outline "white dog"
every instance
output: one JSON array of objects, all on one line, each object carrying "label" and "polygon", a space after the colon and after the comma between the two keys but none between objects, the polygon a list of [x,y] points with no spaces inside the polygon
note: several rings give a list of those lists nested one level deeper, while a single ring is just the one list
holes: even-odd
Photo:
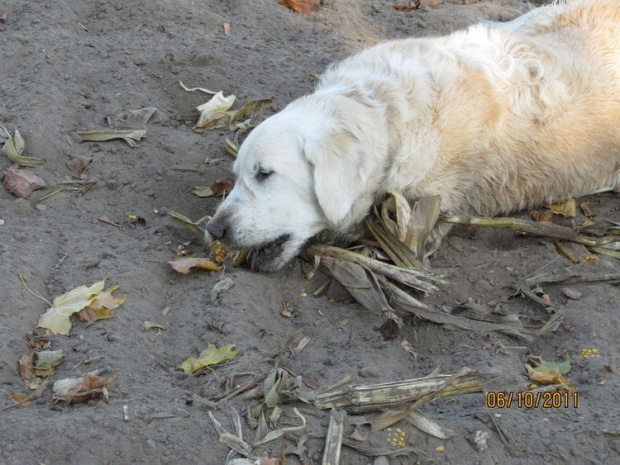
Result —
[{"label": "white dog", "polygon": [[300,98],[258,126],[243,143],[234,167],[237,184],[207,226],[208,234],[234,248],[258,248],[257,268],[267,271],[277,270],[293,258],[310,238],[325,230],[343,234],[362,222],[373,204],[391,190],[402,191],[410,200],[424,195],[440,195],[444,212],[467,214],[494,215],[618,187],[620,183],[620,0],[579,0],[536,9],[507,24],[479,24],[444,37],[400,40],[376,46],[351,57],[327,70],[313,94]]}]

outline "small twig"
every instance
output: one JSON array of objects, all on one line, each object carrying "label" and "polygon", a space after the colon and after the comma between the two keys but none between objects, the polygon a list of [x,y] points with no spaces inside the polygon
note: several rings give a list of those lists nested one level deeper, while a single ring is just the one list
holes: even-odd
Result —
[{"label": "small twig", "polygon": [[509,444],[510,442],[501,429],[495,419],[493,415],[494,414],[489,413],[489,416],[497,432],[499,437],[503,444],[506,448],[511,454],[512,456],[511,448]]},{"label": "small twig", "polygon": [[22,284],[29,293],[41,300],[45,302],[51,307],[53,307],[53,304],[51,303],[46,299],[40,295],[31,290],[28,286],[25,281],[25,279],[20,273],[19,278],[19,279]]},{"label": "small twig", "polygon": [[555,258],[535,271],[525,276],[517,281],[517,284],[527,279],[528,278],[533,276],[545,269],[558,260],[559,260],[560,256],[556,256]]},{"label": "small twig", "polygon": [[338,389],[341,387],[351,383],[355,381],[355,379],[352,375],[348,375],[336,383],[330,386],[320,389],[320,392],[327,392]]},{"label": "small twig", "polygon": [[53,269],[56,270],[57,270],[67,257],[68,255],[69,254],[65,253],[54,266]]},{"label": "small twig", "polygon": [[120,228],[120,225],[114,222],[102,217],[96,219],[99,221],[113,226]]},{"label": "small twig", "polygon": [[46,194],[37,199],[37,203],[43,202],[44,201],[59,193],[64,191],[66,187],[67,186],[56,186],[56,187]]},{"label": "small twig", "polygon": [[87,365],[88,364],[92,363],[99,360],[103,358],[103,356],[99,356],[97,357],[91,358],[84,360],[83,360],[75,365],[70,371],[71,372],[73,372],[79,367],[83,364]]}]

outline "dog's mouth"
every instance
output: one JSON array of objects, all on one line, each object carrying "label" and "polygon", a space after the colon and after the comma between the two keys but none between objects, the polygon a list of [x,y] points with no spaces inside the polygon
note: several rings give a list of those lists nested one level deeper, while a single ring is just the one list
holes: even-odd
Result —
[{"label": "dog's mouth", "polygon": [[291,234],[283,234],[273,241],[253,250],[249,253],[248,262],[252,270],[253,269],[263,271],[275,271],[280,268],[283,264],[280,259],[282,256],[284,251],[284,247],[291,237]]}]

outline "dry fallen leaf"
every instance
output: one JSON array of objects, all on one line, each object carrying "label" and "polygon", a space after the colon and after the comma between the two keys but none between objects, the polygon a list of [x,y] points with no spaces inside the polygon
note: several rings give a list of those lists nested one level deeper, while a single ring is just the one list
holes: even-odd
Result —
[{"label": "dry fallen leaf", "polygon": [[227,138],[225,141],[225,150],[227,153],[235,158],[237,158],[239,149],[238,145],[234,142]]},{"label": "dry fallen leaf", "polygon": [[80,378],[69,378],[56,381],[53,386],[53,402],[55,403],[63,401],[71,404],[84,402],[93,399],[103,398],[106,402],[108,399],[108,388],[114,381],[114,377],[106,380],[93,373],[89,373]]},{"label": "dry fallen leaf", "polygon": [[209,344],[207,349],[201,352],[197,358],[191,357],[184,361],[179,367],[187,374],[193,373],[203,368],[223,363],[236,358],[241,353],[241,349],[237,348],[236,344],[230,344],[219,348],[213,344]]},{"label": "dry fallen leaf", "polygon": [[35,191],[47,187],[46,182],[41,178],[33,173],[29,170],[21,169],[16,165],[13,165],[4,172],[4,186],[8,191],[21,198],[27,198]]},{"label": "dry fallen leaf", "polygon": [[192,190],[192,193],[200,197],[206,197],[217,196],[221,194],[227,194],[233,189],[234,185],[232,181],[228,179],[222,179],[218,180],[209,186],[203,187],[197,187]]},{"label": "dry fallen leaf", "polygon": [[103,289],[105,284],[105,280],[101,280],[89,287],[82,285],[54,299],[52,307],[47,310],[40,318],[37,327],[43,328],[47,329],[49,333],[54,334],[68,335],[71,328],[71,315],[80,311],[91,304],[95,298]]},{"label": "dry fallen leaf", "polygon": [[235,96],[223,97],[222,92],[218,92],[206,103],[196,108],[201,112],[199,119],[194,128],[197,132],[202,132],[210,129],[227,128],[232,131],[237,130],[246,130],[255,126],[258,122],[263,110],[273,104],[273,99],[267,99],[251,100],[237,110],[228,110],[234,102]]},{"label": "dry fallen leaf", "polygon": [[420,8],[420,3],[417,3],[413,1],[407,6],[408,5],[395,5],[393,8],[398,11],[405,12],[409,12],[417,10]]},{"label": "dry fallen leaf", "polygon": [[526,365],[526,369],[531,380],[539,384],[567,384],[567,380],[563,375],[567,374],[571,369],[572,366],[570,356],[567,352],[563,360],[553,361],[546,361],[540,357],[529,357]]},{"label": "dry fallen leaf", "polygon": [[118,284],[99,293],[95,298],[90,305],[79,312],[80,319],[88,324],[105,319],[112,318],[113,316],[112,310],[116,309],[126,301],[126,296],[118,297],[114,297],[112,293],[120,288]]},{"label": "dry fallen leaf", "polygon": [[531,380],[538,384],[548,385],[557,384],[567,384],[567,379],[560,373],[558,369],[554,368],[548,370],[542,371],[536,371],[528,365],[526,365],[526,369]]},{"label": "dry fallen leaf", "polygon": [[161,123],[166,122],[169,118],[160,110],[156,107],[145,107],[145,108],[134,110],[126,110],[118,116],[121,121],[135,121],[145,125],[149,123]]},{"label": "dry fallen leaf", "polygon": [[532,210],[531,212],[530,210],[530,215],[533,220],[537,222],[546,223],[553,223],[553,215],[554,215],[553,211],[546,211],[542,212],[537,210]]},{"label": "dry fallen leaf", "polygon": [[596,214],[592,212],[591,208],[590,210],[590,205],[592,205],[592,201],[584,201],[580,203],[580,208],[582,211],[583,215],[590,219],[594,219],[596,216]]},{"label": "dry fallen leaf", "polygon": [[50,349],[45,351],[39,351],[35,352],[33,358],[35,361],[34,367],[36,375],[40,377],[48,377],[55,374],[54,368],[60,364],[65,357],[65,355],[62,350],[51,351]]},{"label": "dry fallen leaf", "polygon": [[209,101],[195,108],[201,113],[199,119],[195,126],[196,129],[206,129],[216,127],[222,119],[226,119],[225,127],[228,123],[228,118],[227,111],[233,104],[236,98],[233,94],[225,98],[222,91],[215,94]]},{"label": "dry fallen leaf", "polygon": [[90,157],[81,156],[77,156],[70,159],[66,164],[69,169],[73,172],[77,174],[82,174],[85,169],[92,163],[93,159]]},{"label": "dry fallen leaf", "polygon": [[43,164],[45,162],[42,158],[23,156],[25,149],[25,142],[19,131],[16,129],[13,137],[4,126],[0,125],[1,132],[0,133],[0,137],[5,140],[2,150],[9,158],[12,161],[17,164],[22,166],[33,167]]},{"label": "dry fallen leaf", "polygon": [[421,0],[420,3],[420,7],[430,7],[432,8],[444,3],[444,0]]},{"label": "dry fallen leaf", "polygon": [[161,314],[164,316],[169,315],[167,314],[171,311],[171,307],[169,306],[167,306],[163,308]]},{"label": "dry fallen leaf", "polygon": [[9,400],[16,404],[19,404],[24,407],[30,405],[31,401],[30,397],[24,394],[20,393],[15,393],[8,396]]},{"label": "dry fallen leaf", "polygon": [[145,130],[132,130],[110,129],[92,129],[92,130],[77,132],[75,133],[81,142],[86,141],[98,142],[107,141],[118,139],[124,140],[129,146],[133,148],[137,147],[136,141],[137,142],[146,137],[147,131]]},{"label": "dry fallen leaf", "polygon": [[211,271],[217,271],[222,269],[222,266],[219,265],[207,258],[199,258],[188,257],[184,258],[180,258],[176,260],[168,262],[172,268],[180,273],[184,274],[188,274],[191,268],[196,268],[205,269]]},{"label": "dry fallen leaf", "polygon": [[576,214],[576,203],[574,199],[570,199],[561,203],[556,203],[545,206],[554,213],[563,216],[567,218],[574,218]]},{"label": "dry fallen leaf", "polygon": [[314,7],[318,2],[318,0],[280,0],[280,4],[286,5],[290,7],[294,11],[298,13],[305,14],[311,13],[313,11]]},{"label": "dry fallen leaf", "polygon": [[34,375],[34,369],[33,358],[32,354],[26,354],[21,357],[19,361],[19,369],[21,378],[26,381],[30,380]]},{"label": "dry fallen leaf", "polygon": [[293,350],[296,355],[300,354],[311,340],[309,337],[306,337],[302,338],[295,349]]}]

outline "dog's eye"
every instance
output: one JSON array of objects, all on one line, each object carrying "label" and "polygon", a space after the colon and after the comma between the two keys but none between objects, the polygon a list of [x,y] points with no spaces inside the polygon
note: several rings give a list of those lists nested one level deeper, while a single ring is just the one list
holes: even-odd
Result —
[{"label": "dog's eye", "polygon": [[271,176],[274,172],[273,170],[263,169],[259,169],[259,170],[256,175],[256,177],[258,181],[262,181],[266,179]]}]

